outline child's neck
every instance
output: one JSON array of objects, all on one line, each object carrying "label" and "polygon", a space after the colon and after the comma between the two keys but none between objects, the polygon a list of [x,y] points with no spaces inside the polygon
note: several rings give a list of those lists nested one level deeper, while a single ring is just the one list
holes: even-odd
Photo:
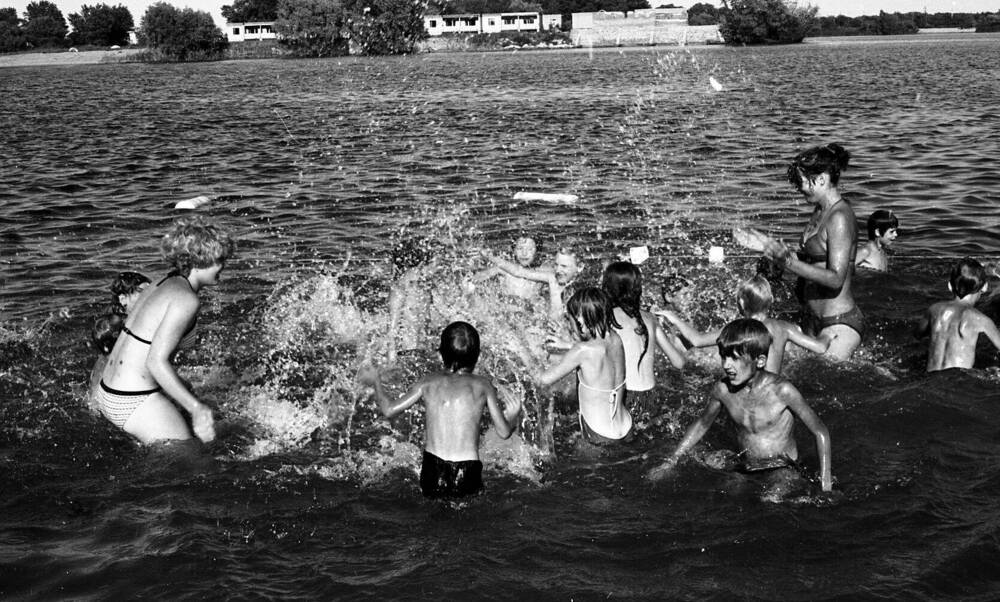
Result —
[{"label": "child's neck", "polygon": [[955,301],[962,304],[966,305],[973,306],[977,303],[982,293],[980,292],[975,292],[960,298],[956,296]]}]

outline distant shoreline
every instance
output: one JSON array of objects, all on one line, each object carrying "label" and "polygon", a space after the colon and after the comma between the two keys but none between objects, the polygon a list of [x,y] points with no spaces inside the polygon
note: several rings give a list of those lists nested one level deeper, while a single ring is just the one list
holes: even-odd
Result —
[{"label": "distant shoreline", "polygon": [[85,65],[118,62],[121,57],[143,51],[139,49],[120,49],[118,50],[91,50],[75,52],[68,51],[54,52],[35,52],[0,54],[0,67],[62,66],[67,65]]}]

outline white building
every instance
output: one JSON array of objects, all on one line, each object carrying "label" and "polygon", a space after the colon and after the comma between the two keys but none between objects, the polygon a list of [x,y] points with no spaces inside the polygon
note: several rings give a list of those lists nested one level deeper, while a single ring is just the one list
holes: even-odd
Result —
[{"label": "white building", "polygon": [[227,23],[225,31],[229,42],[237,42],[276,39],[277,35],[273,30],[274,21],[268,21],[266,22]]},{"label": "white building", "polygon": [[509,31],[539,31],[543,29],[555,28],[561,26],[561,15],[557,14],[548,15],[531,12],[518,12],[516,13],[427,15],[424,16],[424,26],[430,36],[438,36],[448,33],[497,33]]}]

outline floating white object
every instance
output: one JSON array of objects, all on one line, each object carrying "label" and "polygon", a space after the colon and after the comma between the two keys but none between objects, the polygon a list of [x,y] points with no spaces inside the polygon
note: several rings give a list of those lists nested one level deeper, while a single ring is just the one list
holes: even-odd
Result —
[{"label": "floating white object", "polygon": [[551,193],[529,192],[522,191],[514,194],[513,199],[520,201],[543,201],[559,203],[576,203],[580,198],[576,195],[565,193]]},{"label": "floating white object", "polygon": [[748,249],[759,252],[763,252],[769,239],[767,235],[755,229],[749,228],[743,228],[738,226],[733,228],[732,233],[735,242],[741,246]]},{"label": "floating white object", "polygon": [[641,264],[650,257],[648,247],[644,245],[637,247],[631,247],[629,253],[630,263],[637,265]]},{"label": "floating white object", "polygon": [[724,251],[723,247],[716,246],[712,246],[709,250],[708,257],[710,263],[719,264],[723,263],[724,257]]},{"label": "floating white object", "polygon": [[709,82],[711,86],[715,91],[720,92],[724,89],[721,83],[712,76],[709,76]]},{"label": "floating white object", "polygon": [[210,202],[211,198],[205,195],[200,195],[195,197],[177,202],[174,209],[183,209],[194,210]]}]

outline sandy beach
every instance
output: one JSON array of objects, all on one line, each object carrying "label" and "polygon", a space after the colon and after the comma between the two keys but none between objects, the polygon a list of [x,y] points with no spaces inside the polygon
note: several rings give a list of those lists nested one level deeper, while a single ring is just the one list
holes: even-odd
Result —
[{"label": "sandy beach", "polygon": [[114,62],[116,57],[135,53],[141,51],[138,49],[121,49],[117,50],[93,50],[74,52],[69,51],[59,52],[49,52],[0,54],[0,67],[52,66],[98,64],[104,62]]}]

